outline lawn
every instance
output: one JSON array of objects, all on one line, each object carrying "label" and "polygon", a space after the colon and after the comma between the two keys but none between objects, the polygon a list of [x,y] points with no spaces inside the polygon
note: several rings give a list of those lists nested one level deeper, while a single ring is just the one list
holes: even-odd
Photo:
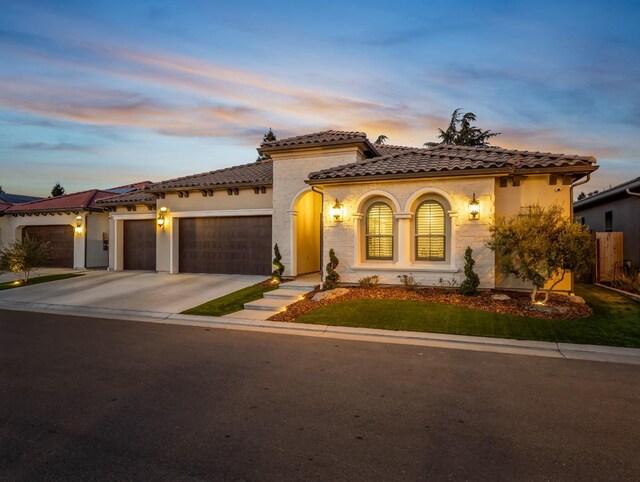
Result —
[{"label": "lawn", "polygon": [[208,316],[221,316],[244,309],[244,304],[262,298],[264,293],[278,289],[278,284],[272,285],[257,284],[234,292],[219,298],[210,301],[198,306],[182,312],[182,314],[186,314]]},{"label": "lawn", "polygon": [[617,293],[592,285],[576,285],[576,294],[583,297],[594,310],[593,316],[571,320],[553,320],[494,313],[451,305],[401,300],[353,300],[327,305],[303,315],[295,321],[301,323],[331,325],[456,334],[529,340],[634,347],[640,347],[640,304]]},{"label": "lawn", "polygon": [[84,275],[80,273],[64,273],[62,274],[57,274],[40,276],[32,278],[25,284],[17,284],[13,281],[8,282],[0,283],[0,291],[9,289],[16,288],[54,281],[72,278]]}]

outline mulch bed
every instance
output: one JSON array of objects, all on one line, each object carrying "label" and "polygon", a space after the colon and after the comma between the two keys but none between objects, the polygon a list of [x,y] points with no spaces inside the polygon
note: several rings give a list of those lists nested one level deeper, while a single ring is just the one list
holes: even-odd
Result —
[{"label": "mulch bed", "polygon": [[[592,310],[589,306],[569,301],[566,295],[551,294],[547,306],[559,308],[563,311],[546,312],[531,310],[530,293],[494,290],[482,291],[478,296],[464,296],[452,291],[439,288],[422,288],[414,290],[409,290],[399,287],[377,288],[367,288],[351,287],[349,292],[336,298],[317,301],[310,300],[317,291],[311,292],[305,295],[304,299],[288,306],[286,311],[274,315],[268,319],[274,321],[294,321],[303,314],[326,305],[352,300],[365,299],[411,300],[456,305],[481,310],[504,314],[547,319],[574,319],[588,316],[592,314]],[[511,300],[500,301],[490,298],[495,294],[507,294]]]}]

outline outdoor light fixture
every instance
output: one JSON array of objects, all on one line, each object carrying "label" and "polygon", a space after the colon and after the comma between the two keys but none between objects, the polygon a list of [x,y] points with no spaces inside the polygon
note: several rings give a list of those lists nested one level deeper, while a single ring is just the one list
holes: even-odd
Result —
[{"label": "outdoor light fixture", "polygon": [[81,235],[83,231],[83,227],[82,216],[78,215],[77,217],[76,215],[75,234],[77,235]]},{"label": "outdoor light fixture", "polygon": [[163,228],[165,224],[165,217],[167,212],[167,208],[165,207],[161,207],[158,213],[157,221],[157,225],[161,228]]},{"label": "outdoor light fixture", "polygon": [[474,220],[480,219],[479,218],[479,202],[476,198],[475,193],[473,193],[473,197],[472,201],[469,202],[469,219]]},{"label": "outdoor light fixture", "polygon": [[337,198],[336,199],[335,204],[331,207],[330,212],[331,217],[334,219],[334,222],[342,222],[343,220],[344,208],[342,202],[341,204]]}]

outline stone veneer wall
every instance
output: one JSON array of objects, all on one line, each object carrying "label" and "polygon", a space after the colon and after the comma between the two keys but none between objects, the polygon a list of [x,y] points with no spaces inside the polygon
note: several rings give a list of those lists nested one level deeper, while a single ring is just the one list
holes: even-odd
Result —
[{"label": "stone veneer wall", "polygon": [[[484,246],[489,237],[489,225],[494,215],[495,193],[495,182],[493,177],[480,178],[457,178],[414,181],[395,181],[364,183],[355,183],[348,185],[325,185],[324,190],[324,248],[323,259],[326,265],[329,249],[333,248],[340,261],[339,270],[342,282],[353,283],[366,276],[378,275],[382,284],[399,284],[398,275],[411,273],[416,280],[427,286],[441,286],[440,279],[449,280],[455,278],[459,283],[464,277],[464,252],[467,246],[471,246],[476,263],[475,270],[481,279],[481,288],[493,288],[495,283],[495,266],[494,253]],[[413,249],[412,244],[413,230],[409,202],[413,194],[422,190],[432,190],[435,195],[440,192],[445,199],[449,198],[452,205],[449,213],[453,234],[452,259],[444,262],[417,262],[411,260]],[[394,262],[367,261],[357,251],[364,243],[364,219],[359,219],[357,202],[370,193],[384,191],[397,200],[399,207],[393,209],[397,213],[395,239],[396,245]],[[343,222],[334,222],[329,216],[330,208],[337,198],[344,204],[345,214]],[[470,220],[468,205],[474,192],[480,203],[480,216],[478,220]],[[412,201],[414,210],[416,204]]]}]

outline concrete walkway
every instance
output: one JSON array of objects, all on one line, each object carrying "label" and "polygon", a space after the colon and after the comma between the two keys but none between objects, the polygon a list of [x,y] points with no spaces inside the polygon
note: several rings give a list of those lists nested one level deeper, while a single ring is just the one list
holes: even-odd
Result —
[{"label": "concrete walkway", "polygon": [[275,314],[284,311],[289,305],[301,300],[304,295],[312,291],[320,285],[321,281],[320,273],[297,277],[295,280],[284,283],[276,290],[265,293],[262,299],[257,300],[244,304],[244,309],[224,316],[225,318],[257,320],[266,320]]},{"label": "concrete walkway", "polygon": [[164,313],[177,313],[265,280],[268,277],[260,276],[211,274],[169,274],[141,271],[128,271],[114,272],[91,270],[82,271],[66,270],[59,270],[56,272],[75,272],[85,274],[80,277],[0,291],[0,301],[5,302],[32,303],[46,305],[66,305],[70,309],[98,308],[112,310],[140,311],[145,312],[151,310]]},{"label": "concrete walkway", "polygon": [[416,332],[398,331],[278,322],[234,318],[185,315],[168,312],[142,311],[108,308],[98,308],[33,302],[0,300],[0,309],[61,314],[76,316],[88,316],[157,323],[265,332],[281,334],[384,343],[412,345],[512,354],[640,365],[640,349],[533,341]]}]

